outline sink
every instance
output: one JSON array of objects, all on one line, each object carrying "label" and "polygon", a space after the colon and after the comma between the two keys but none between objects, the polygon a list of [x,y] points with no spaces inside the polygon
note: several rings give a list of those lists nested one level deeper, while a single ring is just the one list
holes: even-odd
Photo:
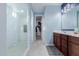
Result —
[{"label": "sink", "polygon": [[74,32],[74,34],[79,34],[78,32]]}]

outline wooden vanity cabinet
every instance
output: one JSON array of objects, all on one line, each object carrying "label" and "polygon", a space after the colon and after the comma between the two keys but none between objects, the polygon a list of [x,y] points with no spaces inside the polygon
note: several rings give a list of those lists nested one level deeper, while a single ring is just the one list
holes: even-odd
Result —
[{"label": "wooden vanity cabinet", "polygon": [[[79,56],[79,37],[77,36],[76,35],[76,34],[68,35],[60,33],[56,33],[52,34],[54,35],[54,43],[55,45],[58,49],[60,51],[64,54],[62,55],[69,56]],[[79,34],[77,34],[77,35],[78,35]]]},{"label": "wooden vanity cabinet", "polygon": [[68,54],[67,50],[68,52],[67,41],[68,43],[67,36],[66,35],[58,33],[54,33],[53,36],[54,34],[54,43],[55,47],[58,47],[56,48],[64,54],[62,55],[67,55]]},{"label": "wooden vanity cabinet", "polygon": [[79,37],[69,36],[68,44],[68,48],[69,56],[79,56]]}]

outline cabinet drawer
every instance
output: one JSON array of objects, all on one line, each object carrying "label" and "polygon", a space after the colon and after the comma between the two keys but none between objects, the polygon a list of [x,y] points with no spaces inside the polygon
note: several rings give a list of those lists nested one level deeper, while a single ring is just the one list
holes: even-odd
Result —
[{"label": "cabinet drawer", "polygon": [[79,45],[79,38],[77,37],[69,36],[69,42],[73,42],[71,43]]},{"label": "cabinet drawer", "polygon": [[72,56],[79,56],[79,45],[75,44],[74,45],[71,41],[69,44],[69,55]]}]

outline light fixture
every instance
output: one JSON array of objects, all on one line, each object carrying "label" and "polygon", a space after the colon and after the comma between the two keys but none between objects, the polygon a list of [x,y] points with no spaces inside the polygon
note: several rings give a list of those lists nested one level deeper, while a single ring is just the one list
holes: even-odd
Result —
[{"label": "light fixture", "polygon": [[74,8],[75,7],[74,4],[71,4],[71,8]]},{"label": "light fixture", "polygon": [[61,12],[63,13],[64,11],[62,8]]},{"label": "light fixture", "polygon": [[67,5],[67,9],[70,9],[71,8],[71,4],[68,3]]},{"label": "light fixture", "polygon": [[72,3],[67,3],[66,5],[62,7],[61,5],[62,9],[61,12],[62,14],[66,14],[68,12],[72,9],[76,7],[78,4]]},{"label": "light fixture", "polygon": [[12,16],[16,18],[17,16],[18,15],[14,12],[12,12]]},{"label": "light fixture", "polygon": [[68,3],[66,7],[67,12],[70,11],[71,7],[71,4]]},{"label": "light fixture", "polygon": [[66,13],[67,12],[66,5],[64,8],[64,13]]},{"label": "light fixture", "polygon": [[24,11],[25,10],[21,9],[14,8],[13,10],[18,13],[23,13]]}]

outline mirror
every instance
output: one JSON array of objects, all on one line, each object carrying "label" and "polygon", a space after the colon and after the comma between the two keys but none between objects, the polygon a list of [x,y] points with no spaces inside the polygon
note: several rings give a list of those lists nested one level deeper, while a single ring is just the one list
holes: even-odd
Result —
[{"label": "mirror", "polygon": [[[62,29],[64,29],[66,31],[72,31],[79,32],[79,6],[75,6],[75,7],[69,9],[69,11],[68,11],[62,15]],[[75,3],[75,5],[76,5],[76,4]]]}]

